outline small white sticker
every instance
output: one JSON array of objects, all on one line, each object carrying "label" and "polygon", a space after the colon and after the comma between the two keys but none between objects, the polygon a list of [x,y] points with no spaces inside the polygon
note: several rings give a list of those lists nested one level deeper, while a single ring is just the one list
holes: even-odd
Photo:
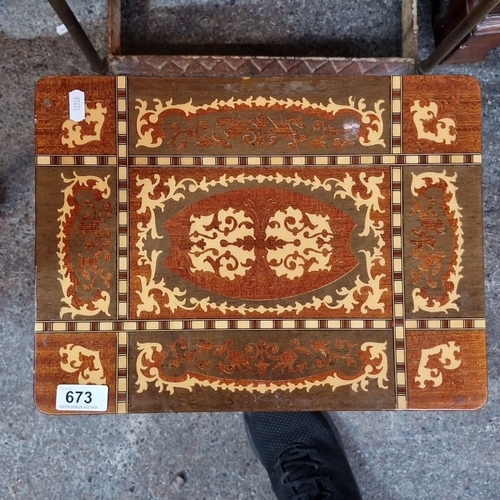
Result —
[{"label": "small white sticker", "polygon": [[56,31],[59,35],[63,35],[68,32],[68,30],[64,24],[60,24],[62,25],[57,26]]},{"label": "small white sticker", "polygon": [[70,120],[77,122],[84,120],[85,116],[85,94],[80,90],[75,89],[69,93],[69,116]]},{"label": "small white sticker", "polygon": [[103,412],[107,410],[108,402],[108,386],[104,385],[72,385],[65,384],[58,385],[56,395],[56,409],[62,411],[88,411]]}]

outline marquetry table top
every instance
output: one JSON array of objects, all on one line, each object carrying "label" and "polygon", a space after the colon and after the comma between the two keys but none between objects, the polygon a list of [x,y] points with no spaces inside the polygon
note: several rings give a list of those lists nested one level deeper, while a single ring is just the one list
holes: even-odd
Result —
[{"label": "marquetry table top", "polygon": [[56,405],[56,393],[68,384],[84,388],[107,387],[107,413],[234,410],[469,409],[480,408],[487,396],[481,189],[481,96],[477,80],[460,76],[324,78],[217,79],[59,76],[40,79],[36,89],[36,335],[35,400],[41,412],[60,414],[103,409]]}]

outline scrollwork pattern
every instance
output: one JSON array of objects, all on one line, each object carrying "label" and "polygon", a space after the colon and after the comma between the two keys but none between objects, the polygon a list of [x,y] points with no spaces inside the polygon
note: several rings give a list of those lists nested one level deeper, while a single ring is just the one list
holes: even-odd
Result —
[{"label": "scrollwork pattern", "polygon": [[[379,388],[387,390],[388,374],[387,342],[364,342],[358,349],[357,361],[363,363],[359,367],[357,376],[345,376],[335,365],[336,356],[343,356],[347,361],[356,362],[356,357],[352,352],[353,346],[342,340],[337,348],[329,348],[329,342],[312,342],[311,345],[301,346],[297,339],[290,339],[290,347],[282,349],[277,343],[268,343],[264,340],[247,344],[243,351],[233,349],[231,340],[219,345],[204,342],[198,345],[198,351],[178,355],[176,347],[153,342],[137,342],[138,357],[136,363],[137,393],[148,391],[149,384],[153,383],[159,393],[166,392],[171,395],[179,389],[192,391],[195,386],[208,387],[214,390],[242,391],[262,393],[280,390],[291,392],[298,389],[309,390],[314,387],[327,386],[334,392],[338,387],[349,386],[354,392],[367,391],[370,380],[375,380]],[[198,357],[201,350],[210,353],[209,359],[222,358],[218,365],[220,377],[209,376],[203,373],[207,369],[207,364],[200,364]],[[268,372],[277,372],[287,379],[265,381],[230,378],[234,374],[246,373],[255,373],[261,379]],[[186,363],[186,371],[182,376],[168,377],[161,367],[168,355],[171,367],[178,367]],[[299,377],[301,373],[308,373],[312,370],[306,366],[313,363],[312,356],[313,350],[326,361],[315,366],[321,368],[321,373],[314,376]],[[181,349],[185,351],[187,344],[183,340],[179,341]],[[340,354],[345,342],[347,349],[344,354]]]},{"label": "scrollwork pattern", "polygon": [[[139,251],[138,265],[148,267],[147,276],[139,275],[140,289],[136,291],[140,299],[136,312],[139,317],[142,312],[153,312],[159,316],[161,309],[154,292],[159,292],[165,297],[164,306],[174,313],[179,307],[185,310],[192,310],[198,307],[203,311],[218,310],[224,314],[234,312],[244,315],[248,313],[274,313],[281,314],[289,312],[299,314],[304,310],[311,309],[316,310],[322,307],[333,309],[345,308],[346,312],[350,312],[361,301],[358,297],[360,291],[366,292],[361,304],[361,309],[364,315],[370,310],[384,311],[383,294],[389,290],[380,286],[384,274],[375,275],[373,269],[376,264],[385,265],[382,250],[385,244],[383,237],[384,225],[382,221],[374,222],[371,216],[376,212],[383,213],[380,203],[384,198],[379,187],[384,178],[383,172],[378,176],[369,176],[362,172],[358,175],[367,194],[363,194],[354,189],[356,184],[353,178],[347,173],[341,178],[329,178],[322,181],[316,177],[312,179],[303,179],[296,173],[290,177],[279,173],[272,175],[253,175],[241,174],[234,176],[225,174],[216,179],[208,180],[204,177],[199,181],[188,178],[177,181],[173,175],[161,187],[159,174],[154,174],[154,181],[146,177],[137,176],[135,181],[141,189],[137,196],[142,202],[138,214],[148,214],[149,218],[147,224],[139,223],[137,247]],[[149,255],[144,244],[147,238],[160,239],[156,227],[155,210],[163,210],[166,201],[184,199],[187,191],[193,193],[199,190],[207,192],[213,187],[218,186],[228,187],[233,184],[244,184],[251,181],[261,183],[266,181],[293,186],[308,186],[311,191],[322,189],[342,198],[351,198],[358,210],[366,209],[365,224],[360,234],[361,237],[375,237],[377,244],[373,250],[363,250],[369,279],[365,282],[358,276],[352,289],[343,288],[337,291],[344,298],[339,302],[330,295],[319,298],[315,296],[310,300],[305,302],[296,301],[293,305],[282,305],[268,306],[261,304],[257,306],[235,305],[225,302],[217,303],[206,297],[200,299],[193,297],[187,298],[186,291],[178,287],[168,288],[163,279],[156,281],[156,267],[161,250],[153,250]]]},{"label": "scrollwork pattern", "polygon": [[413,311],[441,312],[446,313],[450,310],[460,310],[457,302],[460,297],[458,286],[462,276],[462,265],[464,237],[462,225],[462,214],[457,199],[456,173],[452,175],[447,175],[445,170],[441,172],[425,172],[421,174],[412,173],[411,193],[415,196],[424,199],[428,190],[434,187],[443,190],[442,210],[448,220],[452,233],[453,248],[449,266],[442,276],[444,291],[440,296],[432,296],[427,288],[437,286],[432,277],[440,270],[444,256],[441,251],[430,253],[425,248],[433,250],[436,237],[441,238],[445,236],[444,226],[433,209],[436,201],[432,198],[426,202],[425,207],[414,205],[413,214],[419,217],[420,226],[414,228],[413,233],[415,237],[411,244],[415,247],[413,257],[418,260],[419,264],[412,272],[414,280],[424,277],[428,287],[417,287],[412,290]]},{"label": "scrollwork pattern", "polygon": [[[138,112],[136,122],[136,128],[138,136],[135,147],[158,148],[166,140],[167,144],[177,150],[185,149],[191,139],[196,147],[206,147],[221,146],[226,149],[232,149],[232,140],[239,139],[242,144],[258,147],[271,146],[277,144],[280,137],[287,138],[289,149],[298,150],[300,145],[308,141],[308,145],[315,148],[326,147],[326,139],[337,135],[344,136],[343,142],[338,136],[332,139],[334,148],[339,149],[354,144],[354,140],[364,147],[379,145],[385,147],[385,142],[382,138],[384,127],[382,118],[384,101],[380,100],[374,103],[374,110],[367,110],[366,100],[362,98],[356,103],[354,97],[350,96],[347,104],[337,104],[330,98],[327,105],[311,102],[305,98],[299,100],[268,98],[259,96],[245,99],[218,99],[200,106],[194,105],[191,98],[188,102],[175,104],[171,98],[165,102],[157,98],[153,99],[154,107],[150,109],[147,101],[136,98]],[[191,117],[203,116],[209,113],[219,113],[237,110],[257,111],[255,116],[245,119],[223,116],[216,121],[217,130],[210,133],[209,126],[203,119],[192,125],[180,125],[176,122],[169,122],[167,133],[162,127],[163,119],[168,115]],[[317,120],[310,131],[305,131],[301,115],[288,118],[275,119],[265,114],[274,109],[323,116],[328,120]],[[328,122],[341,115],[348,115],[351,119],[338,131],[334,131]]]},{"label": "scrollwork pattern", "polygon": [[[74,211],[78,209],[74,195],[77,190],[83,187],[95,191],[104,199],[108,199],[111,192],[109,185],[109,175],[102,178],[95,176],[82,176],[73,172],[73,177],[67,178],[61,173],[62,180],[67,185],[62,191],[64,198],[63,207],[57,210],[61,215],[57,218],[59,225],[57,252],[59,266],[58,274],[63,296],[61,301],[64,305],[59,312],[62,319],[68,313],[74,319],[76,315],[87,316],[94,316],[102,312],[109,316],[109,310],[111,299],[110,294],[105,290],[99,290],[92,300],[84,301],[78,300],[74,280],[74,272],[70,272],[68,260],[70,255],[68,246],[69,240],[70,223],[72,219]],[[92,285],[89,289],[94,289],[95,279],[98,274],[108,286],[110,277],[102,272],[97,262],[90,262],[92,269],[88,277]],[[97,232],[97,240],[108,240],[110,235],[102,234],[98,227],[100,222],[97,216],[92,223],[97,227],[91,227],[92,232]],[[96,259],[105,258],[106,246],[101,245],[102,249],[97,248],[93,258]],[[89,262],[79,262],[84,268]],[[103,216],[112,216],[108,212]]]}]

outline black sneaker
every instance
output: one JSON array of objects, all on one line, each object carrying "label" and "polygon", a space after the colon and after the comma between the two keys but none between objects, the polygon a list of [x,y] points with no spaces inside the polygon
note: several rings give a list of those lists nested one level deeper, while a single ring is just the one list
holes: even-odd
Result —
[{"label": "black sneaker", "polygon": [[348,462],[337,430],[327,413],[319,412],[261,412],[257,413],[244,413],[245,428],[252,448],[255,454],[267,470],[275,493],[280,500],[361,500],[361,495]]}]

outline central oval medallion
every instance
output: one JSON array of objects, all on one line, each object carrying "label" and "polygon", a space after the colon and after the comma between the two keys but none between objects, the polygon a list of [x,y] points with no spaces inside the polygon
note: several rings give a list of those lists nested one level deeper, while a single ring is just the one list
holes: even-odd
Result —
[{"label": "central oval medallion", "polygon": [[168,220],[165,225],[171,241],[171,251],[165,262],[166,266],[179,276],[198,286],[221,295],[241,300],[276,300],[308,293],[334,282],[352,270],[358,263],[350,248],[351,234],[356,224],[346,213],[314,198],[292,191],[274,188],[250,188],[214,195],[190,205]]}]

